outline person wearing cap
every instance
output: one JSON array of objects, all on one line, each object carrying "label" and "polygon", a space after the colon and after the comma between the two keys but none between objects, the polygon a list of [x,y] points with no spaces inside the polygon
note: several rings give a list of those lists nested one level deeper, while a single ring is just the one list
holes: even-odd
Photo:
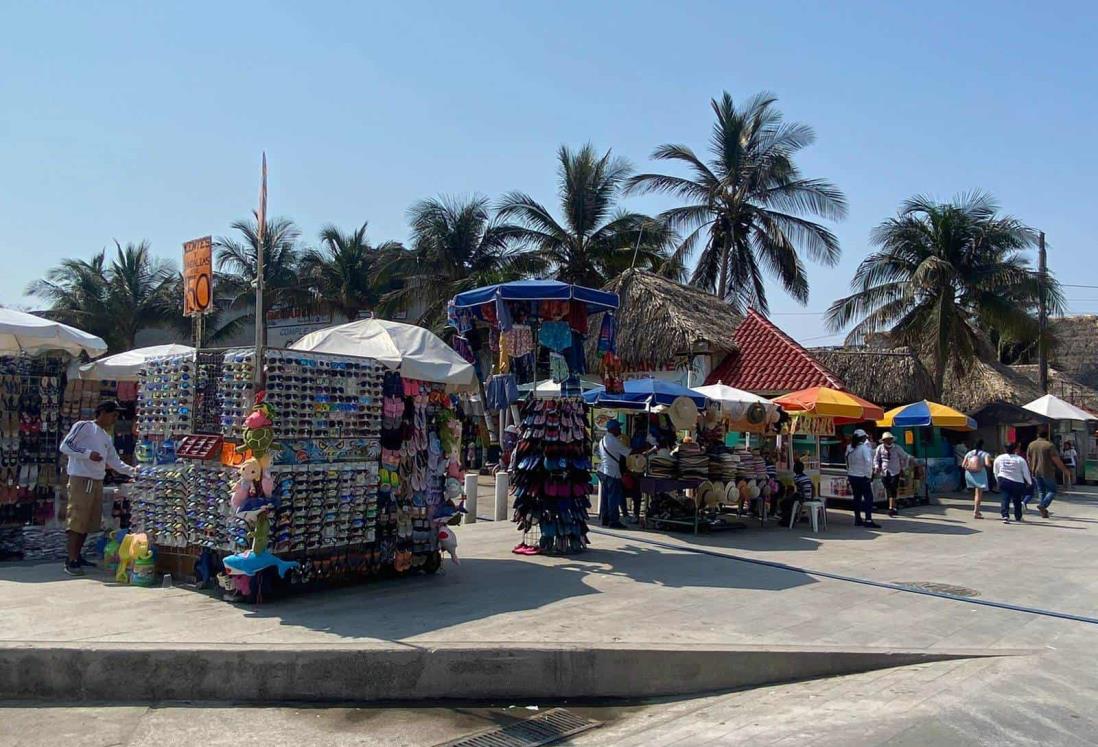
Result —
[{"label": "person wearing cap", "polygon": [[612,419],[606,425],[607,432],[601,440],[598,447],[599,457],[598,477],[603,488],[599,509],[600,525],[621,530],[626,528],[621,521],[621,512],[625,508],[622,478],[622,464],[630,452],[629,447],[620,440],[621,426],[618,420]]},{"label": "person wearing cap", "polygon": [[115,448],[111,431],[118,419],[119,405],[113,400],[102,401],[96,408],[94,420],[75,422],[58,449],[68,457],[67,471],[69,475],[67,514],[67,558],[64,569],[65,573],[75,576],[83,575],[83,567],[95,565],[82,557],[82,549],[88,534],[99,529],[102,515],[103,484],[107,467],[129,477],[135,476],[135,469],[122,461]]},{"label": "person wearing cap", "polygon": [[868,444],[868,435],[863,429],[856,429],[846,452],[847,474],[852,494],[852,500],[856,526],[865,526],[871,528],[879,528],[879,525],[872,521],[873,497],[872,493],[873,453]]},{"label": "person wearing cap", "polygon": [[899,445],[895,444],[894,436],[889,432],[884,432],[881,437],[881,442],[876,448],[874,456],[874,472],[881,475],[889,503],[889,517],[897,516],[897,499],[900,476],[907,465],[910,457]]}]

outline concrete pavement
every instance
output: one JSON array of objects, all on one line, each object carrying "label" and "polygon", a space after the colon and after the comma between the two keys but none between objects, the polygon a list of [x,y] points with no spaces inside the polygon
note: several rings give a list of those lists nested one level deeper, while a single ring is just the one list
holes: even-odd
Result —
[{"label": "concrete pavement", "polygon": [[[1090,708],[1098,693],[1092,661],[1098,626],[822,578],[810,571],[823,571],[889,582],[928,582],[966,588],[988,599],[1090,616],[1098,614],[1098,588],[1093,549],[1098,514],[1094,489],[1079,489],[1054,505],[1054,519],[1006,526],[991,518],[976,522],[960,500],[912,510],[877,531],[854,530],[847,515],[832,511],[829,531],[815,536],[807,529],[760,528],[700,538],[624,532],[597,536],[593,551],[576,559],[520,558],[508,553],[517,538],[507,525],[480,524],[460,529],[462,566],[449,566],[445,577],[366,586],[249,609],[232,607],[187,591],[107,587],[95,579],[70,580],[48,567],[0,566],[0,639],[15,640],[338,644],[357,641],[530,643],[535,642],[790,646],[1019,649],[1040,651],[1029,656],[928,664],[642,708],[583,738],[576,743],[667,744],[779,743],[784,740],[885,744],[1086,743],[1097,730]],[[650,538],[669,545],[697,543],[716,552],[785,563],[808,572],[768,567],[651,545]]]}]

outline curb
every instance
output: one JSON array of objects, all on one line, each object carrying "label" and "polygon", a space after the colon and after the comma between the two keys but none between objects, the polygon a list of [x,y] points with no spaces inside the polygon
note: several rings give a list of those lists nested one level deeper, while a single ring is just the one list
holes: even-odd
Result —
[{"label": "curb", "polygon": [[555,644],[527,645],[461,643],[423,644],[180,646],[173,644],[41,644],[0,642],[0,699],[120,702],[180,700],[255,702],[368,702],[391,701],[596,698],[634,699],[693,695],[930,662],[1032,653],[1018,650],[953,650],[841,649],[825,647],[664,646]]}]

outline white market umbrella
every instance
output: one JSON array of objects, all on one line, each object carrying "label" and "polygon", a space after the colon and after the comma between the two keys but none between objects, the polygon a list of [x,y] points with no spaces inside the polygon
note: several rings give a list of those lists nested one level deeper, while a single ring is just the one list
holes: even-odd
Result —
[{"label": "white market umbrella", "polygon": [[1025,409],[1053,420],[1089,421],[1098,421],[1098,417],[1051,394],[1047,394],[1023,406]]},{"label": "white market umbrella", "polygon": [[733,420],[739,420],[743,418],[748,408],[752,405],[758,403],[763,405],[768,415],[777,411],[778,406],[770,400],[747,391],[728,386],[720,382],[716,384],[691,388],[693,391],[706,397],[713,403],[717,403],[722,411],[730,414]]},{"label": "white market umbrella", "polygon": [[175,344],[167,344],[140,348],[105,357],[80,367],[80,378],[90,380],[137,381],[139,372],[148,359],[163,356],[194,353],[194,348],[188,346]]},{"label": "white market umbrella", "polygon": [[371,358],[391,369],[398,370],[403,377],[424,381],[447,384],[453,391],[477,389],[475,369],[435,334],[424,328],[408,324],[373,318],[360,320],[315,331],[306,335],[289,347],[293,350]]},{"label": "white market umbrella", "polygon": [[17,355],[21,353],[32,355],[53,351],[59,351],[75,356],[83,352],[93,358],[107,352],[107,345],[101,338],[67,325],[13,309],[0,308],[0,355]]}]

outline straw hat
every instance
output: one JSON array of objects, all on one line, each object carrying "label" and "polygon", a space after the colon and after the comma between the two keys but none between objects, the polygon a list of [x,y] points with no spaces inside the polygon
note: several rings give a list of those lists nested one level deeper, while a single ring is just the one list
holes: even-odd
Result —
[{"label": "straw hat", "polygon": [[693,427],[696,422],[698,413],[697,408],[693,401],[689,397],[683,396],[679,396],[674,399],[669,407],[669,415],[673,424],[677,430],[684,430]]},{"label": "straw hat", "polygon": [[647,458],[642,454],[630,454],[626,459],[626,463],[627,469],[631,472],[642,474],[647,470]]}]

